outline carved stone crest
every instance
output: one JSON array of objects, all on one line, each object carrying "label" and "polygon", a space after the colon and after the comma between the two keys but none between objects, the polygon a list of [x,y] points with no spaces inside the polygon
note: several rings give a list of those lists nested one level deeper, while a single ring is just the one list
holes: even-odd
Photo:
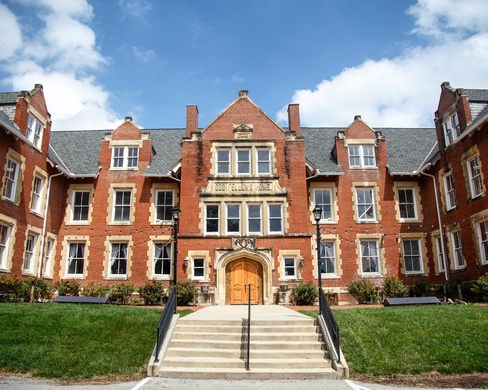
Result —
[{"label": "carved stone crest", "polygon": [[255,250],[256,248],[256,240],[255,238],[245,237],[241,237],[237,238],[233,238],[232,241],[232,246],[234,250],[245,249],[251,250]]}]

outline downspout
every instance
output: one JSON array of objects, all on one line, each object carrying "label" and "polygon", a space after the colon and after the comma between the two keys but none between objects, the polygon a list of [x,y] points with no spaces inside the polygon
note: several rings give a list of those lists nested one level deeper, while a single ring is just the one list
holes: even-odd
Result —
[{"label": "downspout", "polygon": [[58,173],[50,176],[48,180],[48,184],[44,211],[44,215],[43,226],[41,236],[41,243],[39,263],[38,269],[38,273],[37,277],[39,278],[41,277],[43,262],[44,251],[46,230],[47,228],[47,224],[48,210],[50,195],[51,188],[52,178],[63,175],[63,171]]},{"label": "downspout", "polygon": [[447,302],[447,283],[449,279],[447,268],[446,259],[447,254],[445,248],[444,238],[440,211],[438,195],[437,186],[435,176],[424,172],[424,170],[429,168],[433,165],[430,162],[423,167],[418,171],[422,174],[431,178],[433,183],[435,198],[437,215],[441,244],[443,256],[443,261],[445,282],[443,288],[444,298],[444,302]]}]

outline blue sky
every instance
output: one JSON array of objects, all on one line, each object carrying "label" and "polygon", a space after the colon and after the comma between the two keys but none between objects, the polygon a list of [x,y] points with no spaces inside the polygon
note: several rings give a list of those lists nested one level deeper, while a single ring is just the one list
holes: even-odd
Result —
[{"label": "blue sky", "polygon": [[35,83],[43,84],[55,130],[114,128],[127,115],[131,115],[139,126],[146,128],[180,128],[185,126],[185,105],[197,104],[199,108],[199,125],[203,127],[212,121],[237,95],[238,90],[247,89],[254,102],[282,125],[287,126],[286,108],[289,103],[300,103],[302,126],[347,126],[358,113],[372,127],[432,126],[441,83],[448,80],[454,88],[488,88],[488,6],[485,0],[347,0],[181,0],[175,1],[121,0],[0,0],[0,91],[32,89]]}]

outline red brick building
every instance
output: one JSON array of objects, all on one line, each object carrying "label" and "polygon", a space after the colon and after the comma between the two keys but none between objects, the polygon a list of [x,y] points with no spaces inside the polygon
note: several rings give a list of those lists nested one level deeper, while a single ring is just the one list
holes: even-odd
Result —
[{"label": "red brick building", "polygon": [[252,301],[265,304],[288,301],[290,288],[302,281],[318,281],[316,224],[312,212],[316,204],[323,211],[319,222],[323,288],[338,297],[340,302],[350,301],[346,286],[357,278],[370,278],[380,286],[386,276],[394,276],[413,286],[421,277],[435,284],[451,281],[473,281],[488,271],[488,206],[483,168],[488,166],[487,157],[480,152],[487,149],[488,90],[453,90],[447,82],[443,84],[434,128],[371,128],[357,115],[348,128],[301,128],[298,105],[290,104],[288,127],[282,127],[261,110],[244,91],[212,122],[199,129],[197,106],[187,106],[186,129],[141,129],[128,117],[117,129],[50,132],[50,120],[40,85],[30,92],[0,94],[1,155],[2,197],[0,201],[0,272],[41,276],[52,279],[78,279],[83,285],[91,282],[107,284],[129,281],[138,285],[155,278],[170,286],[173,280],[174,241],[172,211],[174,205],[181,209],[177,247],[177,279],[191,279],[198,287],[200,302],[244,304],[247,284],[253,284]]}]

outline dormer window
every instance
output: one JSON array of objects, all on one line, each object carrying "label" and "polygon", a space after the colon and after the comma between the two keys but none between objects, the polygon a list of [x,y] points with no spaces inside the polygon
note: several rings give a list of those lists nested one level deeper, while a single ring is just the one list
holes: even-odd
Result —
[{"label": "dormer window", "polygon": [[441,125],[443,130],[445,142],[446,147],[453,143],[461,134],[458,116],[456,112],[454,112],[443,120]]},{"label": "dormer window", "polygon": [[349,158],[349,163],[350,167],[363,168],[367,168],[376,167],[375,153],[373,144],[353,144],[348,146]]},{"label": "dormer window", "polygon": [[33,115],[29,112],[28,118],[28,122],[26,132],[26,137],[38,150],[41,146],[42,138],[43,124]]},{"label": "dormer window", "polygon": [[112,164],[111,169],[137,169],[138,165],[138,152],[139,148],[136,146],[118,146],[112,148]]}]

